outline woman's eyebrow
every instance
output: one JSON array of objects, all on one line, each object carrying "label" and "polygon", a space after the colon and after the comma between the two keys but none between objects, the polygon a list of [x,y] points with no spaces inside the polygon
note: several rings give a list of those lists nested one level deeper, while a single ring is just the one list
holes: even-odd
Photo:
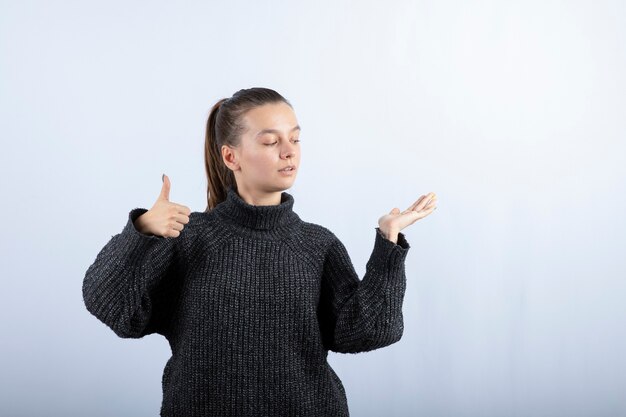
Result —
[{"label": "woman's eyebrow", "polygon": [[[256,137],[258,137],[264,134],[268,133],[272,133],[279,134],[280,132],[279,130],[273,129],[263,129],[257,133]],[[301,130],[301,126],[297,125],[291,129],[291,132],[298,130],[302,131]]]}]

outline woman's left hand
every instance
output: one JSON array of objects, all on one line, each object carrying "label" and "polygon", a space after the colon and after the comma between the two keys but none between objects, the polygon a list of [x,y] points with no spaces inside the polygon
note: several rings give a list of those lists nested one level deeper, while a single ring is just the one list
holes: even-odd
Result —
[{"label": "woman's left hand", "polygon": [[422,195],[419,199],[403,212],[400,212],[399,208],[393,208],[390,213],[380,217],[378,221],[381,232],[390,240],[397,244],[397,235],[401,230],[432,213],[436,208],[437,197],[433,191],[426,195]]}]

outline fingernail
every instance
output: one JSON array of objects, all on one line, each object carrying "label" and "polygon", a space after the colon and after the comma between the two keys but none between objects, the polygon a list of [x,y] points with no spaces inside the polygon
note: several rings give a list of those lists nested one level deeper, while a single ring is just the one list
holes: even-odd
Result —
[{"label": "fingernail", "polygon": [[162,174],[162,182],[164,182],[164,174]]}]

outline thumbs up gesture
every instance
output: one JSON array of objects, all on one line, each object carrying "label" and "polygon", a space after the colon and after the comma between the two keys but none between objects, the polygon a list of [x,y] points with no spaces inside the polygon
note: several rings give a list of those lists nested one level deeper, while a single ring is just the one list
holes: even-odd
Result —
[{"label": "thumbs up gesture", "polygon": [[191,210],[186,206],[174,203],[169,201],[169,197],[171,185],[169,177],[164,174],[161,192],[153,206],[146,212],[137,218],[134,223],[137,230],[141,233],[149,235],[155,235],[163,237],[179,237],[181,232],[186,224],[189,223],[189,217]]}]

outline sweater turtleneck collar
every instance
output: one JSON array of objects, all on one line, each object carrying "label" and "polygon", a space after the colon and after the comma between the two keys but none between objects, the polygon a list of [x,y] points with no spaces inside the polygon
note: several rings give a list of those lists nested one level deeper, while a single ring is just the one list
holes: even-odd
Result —
[{"label": "sweater turtleneck collar", "polygon": [[246,227],[258,230],[270,230],[288,225],[299,218],[293,210],[294,199],[292,195],[284,191],[281,194],[281,202],[277,205],[259,206],[249,204],[241,198],[231,185],[227,190],[227,195],[225,200],[215,206],[214,211],[219,215],[227,218],[236,223]]}]

